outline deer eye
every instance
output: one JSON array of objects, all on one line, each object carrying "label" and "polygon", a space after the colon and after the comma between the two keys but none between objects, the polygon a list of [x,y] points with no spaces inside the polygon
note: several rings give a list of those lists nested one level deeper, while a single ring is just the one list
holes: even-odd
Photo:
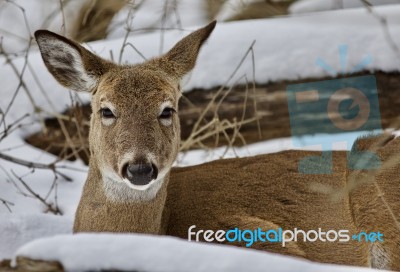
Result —
[{"label": "deer eye", "polygon": [[172,116],[175,111],[173,108],[170,108],[168,107],[164,109],[160,115],[159,118],[163,119],[167,119],[172,117]]},{"label": "deer eye", "polygon": [[101,110],[101,114],[103,118],[115,118],[115,116],[112,111],[108,108],[102,108]]}]

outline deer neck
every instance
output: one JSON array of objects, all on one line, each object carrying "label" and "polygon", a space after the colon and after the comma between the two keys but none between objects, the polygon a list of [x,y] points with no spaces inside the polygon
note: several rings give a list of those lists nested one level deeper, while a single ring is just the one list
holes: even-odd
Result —
[{"label": "deer neck", "polygon": [[162,180],[158,180],[149,188],[145,191],[137,191],[129,188],[126,184],[109,179],[103,179],[100,171],[98,165],[91,161],[90,168],[86,184],[85,183],[84,194],[90,203],[86,203],[86,207],[91,207],[92,224],[97,225],[96,229],[99,231],[124,232],[134,232],[159,234],[161,230],[162,213],[164,209],[167,193],[167,186],[169,179],[169,172],[164,176]]}]

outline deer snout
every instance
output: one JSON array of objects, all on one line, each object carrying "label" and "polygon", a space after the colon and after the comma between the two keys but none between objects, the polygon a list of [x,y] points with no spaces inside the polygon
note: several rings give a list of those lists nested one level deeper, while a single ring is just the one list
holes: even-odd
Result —
[{"label": "deer snout", "polygon": [[149,184],[152,180],[157,178],[158,173],[158,169],[157,168],[154,164],[141,162],[139,163],[135,163],[127,164],[124,168],[124,172],[125,178],[126,178],[134,185],[145,185]]}]

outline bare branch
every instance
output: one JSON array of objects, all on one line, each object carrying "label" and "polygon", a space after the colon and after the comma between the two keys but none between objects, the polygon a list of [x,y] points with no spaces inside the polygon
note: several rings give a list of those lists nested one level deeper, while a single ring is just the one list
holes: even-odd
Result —
[{"label": "bare branch", "polygon": [[59,0],[61,13],[62,17],[62,22],[61,29],[63,36],[67,32],[66,28],[66,24],[64,9],[64,5],[63,0]]},{"label": "bare branch", "polygon": [[[61,173],[57,171],[56,164],[54,163],[46,164],[34,162],[29,161],[18,158],[2,153],[0,153],[0,159],[6,160],[29,168],[44,169],[46,169],[51,170],[62,177],[67,181],[72,181],[72,179],[66,175]],[[58,167],[61,168],[68,168],[66,167]]]},{"label": "bare branch", "polygon": [[373,5],[368,1],[370,0],[361,0],[361,1],[370,14],[376,18],[379,22],[380,23],[384,33],[385,37],[388,42],[390,46],[397,55],[397,57],[400,63],[400,49],[399,47],[394,40],[390,32],[387,20],[386,18],[378,13],[373,9]]},{"label": "bare branch", "polygon": [[43,198],[38,194],[32,190],[32,189],[22,178],[15,174],[16,173],[12,170],[11,169],[12,174],[17,178],[29,193],[47,207],[47,211],[52,213],[56,215],[62,215],[62,214],[58,207],[51,204],[47,203],[45,199]]},{"label": "bare branch", "polygon": [[10,207],[10,206],[14,206],[14,203],[11,202],[7,200],[0,198],[0,202],[2,202],[9,211],[11,214],[12,212],[12,211]]}]

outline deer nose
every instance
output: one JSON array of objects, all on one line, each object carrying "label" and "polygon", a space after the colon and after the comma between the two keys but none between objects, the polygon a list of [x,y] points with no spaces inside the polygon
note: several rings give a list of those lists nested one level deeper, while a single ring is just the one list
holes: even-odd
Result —
[{"label": "deer nose", "polygon": [[139,163],[135,164],[128,164],[126,167],[125,174],[127,179],[134,185],[145,185],[149,184],[152,180],[157,178],[158,172],[158,171],[154,164],[146,163]]}]

